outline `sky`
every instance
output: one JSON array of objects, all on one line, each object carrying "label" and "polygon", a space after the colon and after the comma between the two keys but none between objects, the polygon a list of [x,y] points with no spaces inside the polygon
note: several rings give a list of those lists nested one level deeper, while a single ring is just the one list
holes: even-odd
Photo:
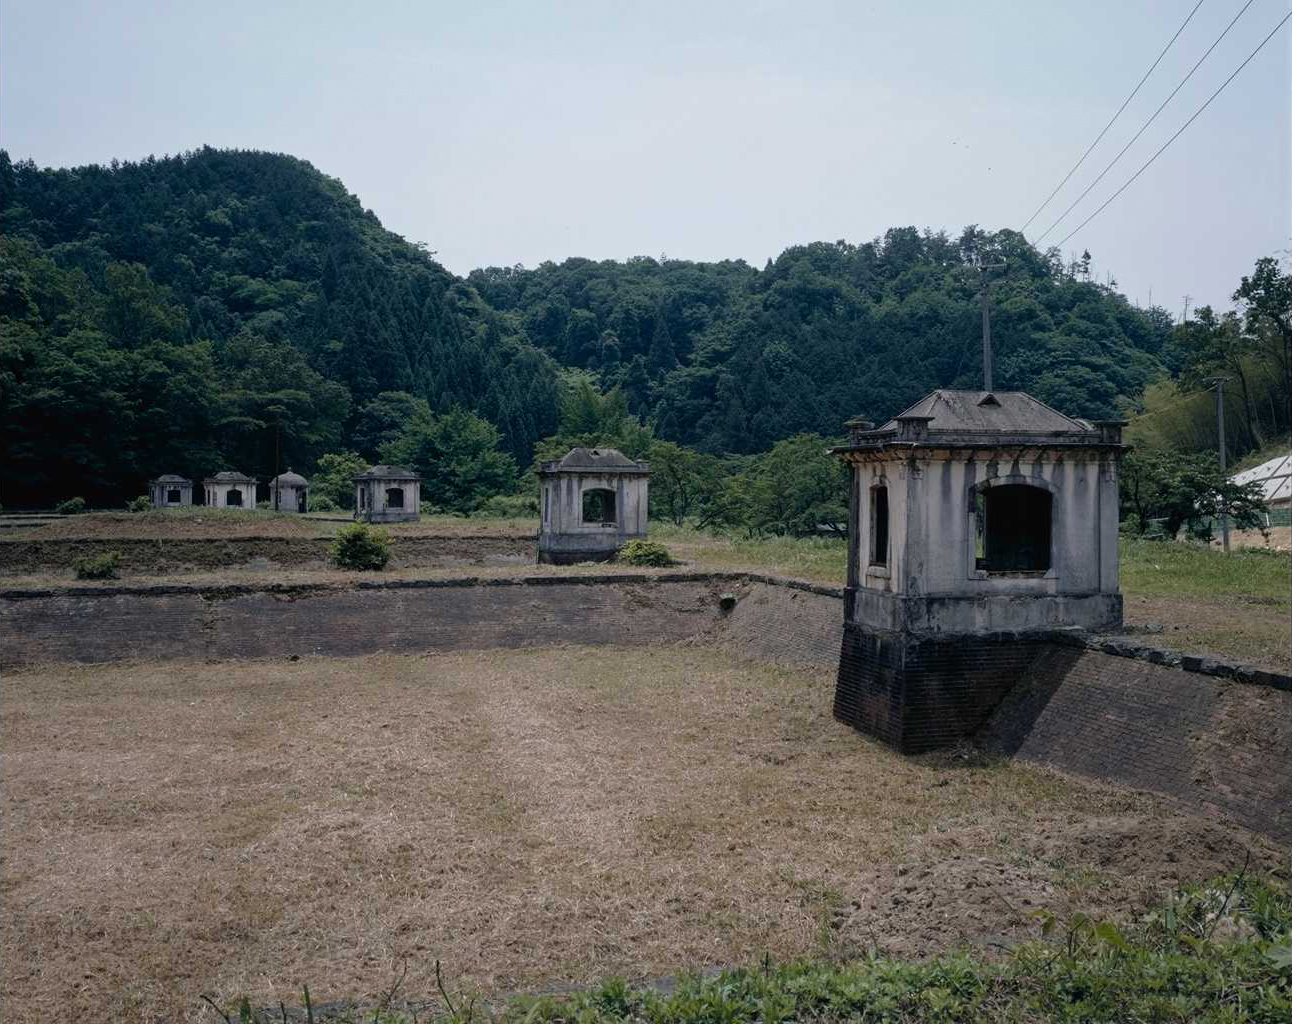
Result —
[{"label": "sky", "polygon": [[[290,152],[340,180],[394,232],[428,245],[451,271],[582,257],[742,258],[759,267],[789,246],[818,240],[864,242],[895,226],[1021,228],[1103,128],[1186,17],[1197,0],[1091,0],[1087,3],[951,2],[611,2],[348,3],[7,0],[0,7],[0,143],[13,158],[62,167],[175,153],[205,145]],[[1140,304],[1230,306],[1229,296],[1260,255],[1287,256],[1292,240],[1292,34],[1290,21],[1195,122],[1116,201],[1062,245],[1065,255],[1090,250],[1095,273]],[[1056,244],[1141,166],[1199,107],[1288,11],[1288,0],[1256,0],[1126,155],[1041,245]],[[1025,233],[1034,242],[1117,154],[1247,1],[1204,0],[1185,30],[1094,152]]]}]

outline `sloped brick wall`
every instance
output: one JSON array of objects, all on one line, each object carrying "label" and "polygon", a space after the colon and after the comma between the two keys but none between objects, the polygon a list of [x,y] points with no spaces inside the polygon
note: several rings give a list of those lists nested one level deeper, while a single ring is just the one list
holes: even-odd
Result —
[{"label": "sloped brick wall", "polygon": [[1051,646],[1031,665],[993,716],[980,737],[984,743],[1010,755],[1077,773],[1172,795],[1192,805],[1226,815],[1251,828],[1288,839],[1292,831],[1292,696],[1288,692],[1086,650]]}]

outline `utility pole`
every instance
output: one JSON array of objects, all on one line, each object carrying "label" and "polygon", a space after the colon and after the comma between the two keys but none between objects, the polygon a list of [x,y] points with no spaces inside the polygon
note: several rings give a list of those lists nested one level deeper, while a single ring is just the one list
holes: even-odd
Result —
[{"label": "utility pole", "polygon": [[[1212,377],[1205,379],[1207,383],[1214,386],[1216,394],[1216,412],[1217,418],[1219,462],[1222,475],[1226,472],[1227,461],[1224,413],[1224,384],[1228,382],[1230,378],[1226,377]],[[1221,515],[1221,521],[1223,549],[1227,554],[1230,550],[1229,523],[1226,509],[1222,498]]]},{"label": "utility pole", "polygon": [[984,391],[993,391],[993,371],[988,283],[988,270],[1004,269],[1007,264],[1003,258],[992,262],[987,262],[977,255],[974,260],[974,265],[979,273],[982,330]]},{"label": "utility pole", "polygon": [[1184,305],[1183,306],[1182,324],[1187,324],[1188,320],[1188,315],[1189,303],[1192,297],[1191,295],[1185,294],[1183,298]]}]

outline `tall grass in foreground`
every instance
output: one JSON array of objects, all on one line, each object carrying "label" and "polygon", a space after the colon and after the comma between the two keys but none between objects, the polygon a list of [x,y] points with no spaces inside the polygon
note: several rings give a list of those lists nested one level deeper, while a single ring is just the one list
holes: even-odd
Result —
[{"label": "tall grass in foreground", "polygon": [[[1240,873],[1174,894],[1145,916],[1124,925],[1092,920],[1079,913],[1062,920],[1043,910],[1035,914],[1042,937],[992,957],[968,951],[921,961],[888,958],[878,950],[844,964],[821,960],[729,970],[712,977],[685,976],[672,989],[640,988],[612,979],[591,990],[565,996],[518,997],[498,1012],[477,1000],[448,992],[436,962],[436,978],[442,1005],[416,1011],[398,995],[404,973],[371,1010],[338,1019],[404,1022],[440,1020],[453,1024],[787,1024],[791,1021],[992,1024],[1045,1021],[1084,1024],[1111,1022],[1200,1022],[1204,1024],[1285,1024],[1292,1016],[1292,908],[1286,883],[1276,887]],[[289,1018],[286,1008],[256,1013],[244,998],[236,1018],[243,1024]],[[208,999],[208,1003],[230,1024],[236,1017]],[[307,1020],[315,1019],[306,989]]]}]

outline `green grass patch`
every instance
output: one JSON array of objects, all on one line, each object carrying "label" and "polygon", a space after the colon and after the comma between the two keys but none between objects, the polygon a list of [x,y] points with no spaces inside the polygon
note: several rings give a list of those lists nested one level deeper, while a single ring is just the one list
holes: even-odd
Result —
[{"label": "green grass patch", "polygon": [[1288,553],[1256,549],[1239,549],[1228,553],[1200,545],[1170,541],[1156,541],[1123,537],[1121,544],[1121,583],[1125,594],[1171,597],[1212,597],[1239,596],[1283,609],[1292,608],[1292,557]]},{"label": "green grass patch", "polygon": [[[876,949],[843,963],[823,960],[781,964],[765,963],[708,976],[686,975],[671,987],[644,988],[611,978],[590,990],[571,994],[515,998],[499,1011],[445,983],[437,961],[436,978],[442,1005],[439,1013],[401,1013],[400,977],[381,997],[370,1019],[396,1023],[435,1018],[447,1024],[789,1024],[793,1022],[885,1022],[889,1024],[983,1024],[1148,1022],[1285,1024],[1292,1016],[1292,910],[1287,889],[1239,874],[1179,892],[1129,925],[1096,920],[1079,913],[1063,919],[1041,910],[1035,914],[1040,938],[992,956],[968,951],[920,961],[891,958]],[[226,1021],[265,1022],[286,1017],[286,1008],[256,1012],[244,998],[236,1011],[209,1003]],[[308,1019],[314,1019],[308,988],[302,993]]]}]

